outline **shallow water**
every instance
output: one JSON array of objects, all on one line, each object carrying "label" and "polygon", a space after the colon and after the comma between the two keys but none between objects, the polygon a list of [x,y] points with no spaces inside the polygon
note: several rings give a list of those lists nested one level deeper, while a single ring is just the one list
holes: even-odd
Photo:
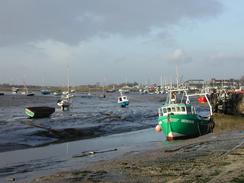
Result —
[{"label": "shallow water", "polygon": [[[108,160],[127,154],[135,154],[142,151],[149,150],[162,147],[162,143],[166,143],[164,137],[160,134],[155,133],[153,128],[147,129],[105,136],[83,140],[76,141],[59,144],[54,144],[42,147],[32,148],[0,153],[0,182],[13,178],[17,181],[29,181],[36,177],[51,174],[57,171],[62,171],[74,169],[87,166],[92,163],[104,160]],[[91,154],[88,152],[95,152]]]},{"label": "shallow water", "polygon": [[6,177],[14,177],[20,180],[30,180],[30,177],[41,175],[57,169],[67,168],[84,165],[88,162],[111,158],[113,156],[109,152],[100,154],[94,158],[87,157],[81,158],[71,158],[81,152],[92,151],[105,151],[116,148],[116,153],[111,153],[117,156],[127,152],[136,151],[140,149],[145,149],[145,143],[149,148],[155,139],[163,139],[162,133],[155,136],[154,130],[150,127],[154,127],[157,122],[157,108],[161,106],[164,96],[154,95],[127,94],[131,104],[126,108],[121,108],[117,103],[118,92],[112,94],[107,94],[106,98],[99,98],[100,94],[89,96],[86,94],[77,94],[72,100],[72,108],[68,111],[62,111],[57,108],[55,113],[49,118],[35,119],[28,119],[24,111],[25,107],[32,106],[44,106],[57,107],[56,103],[59,97],[38,95],[31,97],[9,94],[4,96],[0,96],[0,180],[6,181]]},{"label": "shallow water", "polygon": [[60,98],[53,96],[38,96],[29,97],[21,95],[11,95],[11,94],[0,97],[0,151],[8,151],[12,150],[46,145],[52,143],[56,143],[91,138],[113,134],[139,130],[151,127],[154,127],[157,121],[157,108],[160,107],[163,96],[155,95],[150,95],[128,94],[130,104],[128,108],[121,108],[117,103],[117,99],[118,93],[110,94],[105,98],[100,98],[99,94],[90,96],[90,97],[85,94],[78,94],[72,99],[73,101],[71,109],[64,112],[57,108],[55,113],[50,118],[36,119],[28,119],[24,112],[25,107],[30,106],[45,106],[56,107],[56,101]]}]

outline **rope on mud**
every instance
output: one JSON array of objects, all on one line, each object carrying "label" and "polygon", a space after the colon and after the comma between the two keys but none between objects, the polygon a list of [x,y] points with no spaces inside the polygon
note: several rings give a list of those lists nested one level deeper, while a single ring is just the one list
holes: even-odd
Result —
[{"label": "rope on mud", "polygon": [[244,139],[243,141],[234,147],[223,154],[222,153],[221,157],[225,156],[229,154],[235,150],[240,147],[244,144]]},{"label": "rope on mud", "polygon": [[116,148],[115,149],[111,149],[99,151],[89,151],[83,152],[80,154],[72,156],[72,158],[76,158],[88,156],[95,155],[96,154],[110,152],[119,150]]},{"label": "rope on mud", "polygon": [[[220,142],[225,141],[230,139],[220,139],[218,140],[204,140],[196,142],[191,143],[189,144],[181,145],[177,147],[168,149],[165,149],[164,152],[175,152],[185,148],[189,148],[199,145],[211,143],[216,142]],[[224,155],[229,153],[239,147],[244,143],[244,142],[243,140],[242,142],[230,150],[228,152],[224,153]],[[233,140],[243,138],[244,138],[244,136],[239,136],[241,137],[231,138],[231,140]]]},{"label": "rope on mud", "polygon": [[190,144],[182,145],[179,147],[171,149],[167,149],[163,151],[165,152],[175,152],[185,148],[193,147],[199,145],[201,145],[208,142],[206,141],[204,142],[199,142]]},{"label": "rope on mud", "polygon": [[58,131],[53,129],[49,127],[47,127],[40,125],[32,123],[32,121],[23,121],[20,123],[34,127],[43,129],[51,133],[57,133]]}]

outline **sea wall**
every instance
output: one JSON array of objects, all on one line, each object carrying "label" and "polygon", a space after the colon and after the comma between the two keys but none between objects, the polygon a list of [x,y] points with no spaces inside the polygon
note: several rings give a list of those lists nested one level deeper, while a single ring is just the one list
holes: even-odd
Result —
[{"label": "sea wall", "polygon": [[220,92],[215,92],[210,95],[210,101],[213,108],[213,112],[218,113],[230,114],[235,115],[244,115],[244,92],[234,92],[218,91]]}]

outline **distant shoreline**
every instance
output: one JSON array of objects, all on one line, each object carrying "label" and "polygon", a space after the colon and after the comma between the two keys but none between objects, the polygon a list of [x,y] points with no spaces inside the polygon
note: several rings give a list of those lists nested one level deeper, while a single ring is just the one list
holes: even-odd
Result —
[{"label": "distant shoreline", "polygon": [[[73,89],[77,92],[100,92],[104,90],[106,91],[107,90],[112,89],[112,86],[106,86],[105,88],[102,86],[89,85],[86,85],[82,86],[72,86],[71,85],[70,90]],[[59,91],[67,91],[67,86],[39,86],[27,85],[28,90],[32,91],[33,92],[41,91],[43,89],[47,89],[52,92]],[[0,91],[3,92],[12,92],[12,87],[18,88],[20,91],[24,90],[25,85],[0,85]]]}]

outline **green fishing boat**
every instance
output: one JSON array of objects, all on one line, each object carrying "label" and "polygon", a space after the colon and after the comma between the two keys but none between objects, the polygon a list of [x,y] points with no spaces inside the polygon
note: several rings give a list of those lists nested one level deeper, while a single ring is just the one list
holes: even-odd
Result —
[{"label": "green fishing boat", "polygon": [[[166,101],[164,105],[158,109],[159,116],[158,120],[158,124],[156,127],[156,131],[161,131],[161,129],[168,140],[187,138],[195,137],[200,136],[212,132],[214,127],[214,123],[212,119],[212,108],[206,94],[204,93],[196,94],[192,94],[188,95],[186,90],[180,89],[182,90],[171,90],[168,92],[168,96]],[[200,106],[195,102],[191,102],[190,98],[195,98],[201,104]],[[203,107],[201,106],[204,102],[208,105],[204,108],[204,112],[201,113],[201,108],[203,111]]]}]

